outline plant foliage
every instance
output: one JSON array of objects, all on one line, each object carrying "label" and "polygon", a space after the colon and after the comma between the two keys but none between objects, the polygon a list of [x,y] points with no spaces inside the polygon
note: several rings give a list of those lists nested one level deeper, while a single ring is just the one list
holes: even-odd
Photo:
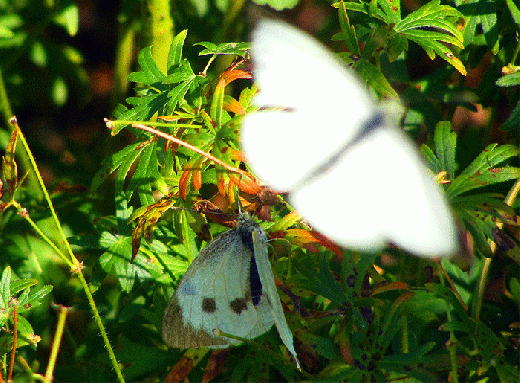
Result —
[{"label": "plant foliage", "polygon": [[[242,118],[255,109],[250,102],[257,89],[251,82],[246,43],[194,42],[190,40],[191,26],[172,37],[164,74],[151,46],[141,49],[137,58],[139,69],[127,77],[135,86],[135,94],[114,110],[114,118],[106,121],[113,136],[131,133],[134,141],[106,156],[90,186],[90,196],[99,196],[101,186],[113,182],[115,193],[115,214],[103,217],[86,198],[80,199],[49,193],[41,182],[42,200],[24,184],[27,175],[19,173],[16,156],[23,149],[33,161],[29,172],[40,173],[16,121],[5,147],[2,168],[1,242],[3,247],[0,299],[2,377],[14,368],[16,380],[122,380],[175,381],[297,381],[493,381],[514,382],[519,380],[520,253],[517,215],[520,172],[518,165],[519,83],[517,60],[520,11],[514,2],[464,1],[449,5],[433,0],[412,11],[404,10],[400,1],[381,0],[368,2],[340,2],[333,5],[337,24],[332,41],[348,49],[338,55],[351,66],[380,99],[400,99],[407,107],[401,122],[413,137],[430,136],[420,149],[428,166],[443,186],[458,222],[466,256],[437,262],[418,259],[392,247],[379,254],[361,254],[342,249],[307,227],[284,199],[264,186],[248,170],[237,138]],[[160,336],[163,311],[183,273],[208,241],[226,229],[228,213],[235,213],[238,205],[259,219],[269,235],[273,269],[288,322],[295,337],[302,370],[296,370],[274,329],[247,344],[222,351],[167,349]],[[491,117],[477,135],[465,134],[456,117],[463,111],[480,109],[490,110]],[[202,24],[211,20],[209,8],[218,6],[210,2],[191,1],[183,10]],[[77,315],[53,323],[50,298],[58,300],[61,294]],[[405,68],[419,56],[436,64],[423,74],[411,78]],[[484,60],[488,69],[477,86],[471,86],[464,82]],[[0,20],[0,38],[13,40],[20,31]],[[73,214],[89,224],[82,230],[57,218]],[[291,8],[295,1],[263,1],[278,9]],[[66,332],[60,346],[49,334]],[[501,127],[501,140],[492,140],[491,130]],[[39,351],[43,346],[51,350],[48,363]],[[18,356],[13,366],[10,359],[13,348]],[[233,12],[217,1],[220,11]],[[508,114],[498,115],[506,103]],[[189,56],[192,49],[198,50],[198,57]],[[37,343],[44,335],[46,346]]]}]

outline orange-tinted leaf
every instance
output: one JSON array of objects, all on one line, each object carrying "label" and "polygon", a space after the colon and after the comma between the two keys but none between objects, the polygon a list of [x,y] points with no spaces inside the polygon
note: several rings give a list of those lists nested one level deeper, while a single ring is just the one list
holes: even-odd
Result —
[{"label": "orange-tinted leaf", "polygon": [[186,198],[189,181],[191,177],[192,173],[191,169],[189,170],[185,170],[181,176],[180,180],[179,181],[179,192],[182,199],[185,200]]},{"label": "orange-tinted leaf", "polygon": [[184,382],[187,378],[194,366],[193,360],[189,358],[183,356],[179,361],[172,369],[166,378],[165,377],[164,383],[173,383]]},{"label": "orange-tinted leaf", "polygon": [[209,357],[208,362],[206,366],[202,380],[203,383],[209,382],[215,378],[221,372],[224,367],[227,358],[228,350],[226,349],[224,350],[213,350]]},{"label": "orange-tinted leaf", "polygon": [[13,118],[15,127],[8,142],[3,159],[3,175],[8,187],[10,193],[12,193],[16,187],[17,181],[17,164],[15,160],[15,154],[18,137],[20,130],[18,125]]},{"label": "orange-tinted leaf", "polygon": [[225,82],[225,86],[238,79],[251,79],[252,75],[244,70],[231,68],[222,74],[221,78],[223,78]]},{"label": "orange-tinted leaf", "polygon": [[153,239],[153,231],[157,222],[164,212],[171,208],[174,202],[172,199],[172,194],[164,197],[155,203],[148,206],[144,212],[137,218],[136,225],[132,233],[132,253],[131,262],[133,262],[139,250],[141,242],[141,238],[144,236],[146,241],[150,244]]},{"label": "orange-tinted leaf", "polygon": [[226,111],[231,112],[237,115],[245,115],[246,111],[242,105],[242,104],[237,101],[237,100],[230,97],[229,97],[225,99],[223,107]]},{"label": "orange-tinted leaf", "polygon": [[225,189],[225,181],[226,183],[224,176],[222,175],[217,174],[217,188],[220,194],[224,196],[225,194],[226,196]]},{"label": "orange-tinted leaf", "polygon": [[338,257],[342,257],[342,252],[340,247],[335,243],[323,235],[315,231],[310,231],[302,229],[291,229],[287,230],[287,237],[292,237],[295,244],[305,247],[312,251],[312,247],[310,248],[307,246],[310,244],[319,244],[328,249],[334,252]]},{"label": "orange-tinted leaf", "polygon": [[234,184],[242,191],[249,194],[256,195],[260,190],[260,186],[255,180],[251,179],[247,179],[243,176],[234,174],[230,174],[229,177]]},{"label": "orange-tinted leaf", "polygon": [[236,161],[245,162],[247,162],[247,159],[243,152],[235,149],[229,148],[228,147],[228,152],[231,158],[232,159]]},{"label": "orange-tinted leaf", "polygon": [[193,206],[194,210],[199,213],[204,214],[207,218],[224,226],[232,228],[236,227],[237,223],[236,216],[231,216],[227,214],[220,208],[215,204],[210,201],[206,200],[201,200],[196,202]]},{"label": "orange-tinted leaf", "polygon": [[193,184],[196,190],[200,190],[200,189],[202,185],[202,176],[201,171],[199,166],[198,168],[193,171]]}]

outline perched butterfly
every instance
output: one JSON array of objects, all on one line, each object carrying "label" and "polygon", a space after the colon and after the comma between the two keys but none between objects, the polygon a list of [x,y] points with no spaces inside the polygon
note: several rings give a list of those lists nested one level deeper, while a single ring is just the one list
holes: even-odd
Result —
[{"label": "perched butterfly", "polygon": [[222,234],[209,243],[198,255],[183,276],[164,313],[162,328],[162,336],[166,344],[172,347],[183,348],[194,348],[199,347],[220,348],[241,343],[239,341],[218,334],[222,332],[246,339],[253,339],[268,331],[275,324],[282,340],[299,365],[293,342],[292,334],[287,324],[280,301],[268,257],[267,238],[265,232],[257,223],[246,217],[241,217],[237,227]]},{"label": "perched butterfly", "polygon": [[242,127],[242,147],[255,173],[275,190],[288,192],[289,202],[312,226],[340,244],[361,251],[378,251],[388,242],[392,242],[404,249],[423,257],[439,257],[453,255],[458,249],[455,223],[444,195],[425,166],[414,145],[402,131],[387,122],[385,114],[379,109],[352,72],[328,50],[307,34],[280,21],[262,19],[253,32],[251,52],[254,65],[254,77],[260,89],[253,101],[262,110],[245,116]]}]

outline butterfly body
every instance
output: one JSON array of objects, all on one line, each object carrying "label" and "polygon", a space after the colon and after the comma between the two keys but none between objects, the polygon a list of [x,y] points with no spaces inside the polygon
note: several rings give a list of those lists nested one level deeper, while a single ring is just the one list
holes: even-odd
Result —
[{"label": "butterfly body", "polygon": [[242,147],[256,175],[275,190],[287,192],[289,202],[312,226],[340,244],[357,250],[370,252],[380,250],[388,241],[423,257],[439,257],[453,255],[458,249],[455,223],[444,195],[425,166],[412,141],[399,129],[390,123],[384,112],[379,109],[352,72],[322,45],[303,32],[280,21],[262,19],[254,30],[251,52],[254,64],[254,76],[260,90],[252,101],[258,106],[275,107],[248,114],[242,123]]}]

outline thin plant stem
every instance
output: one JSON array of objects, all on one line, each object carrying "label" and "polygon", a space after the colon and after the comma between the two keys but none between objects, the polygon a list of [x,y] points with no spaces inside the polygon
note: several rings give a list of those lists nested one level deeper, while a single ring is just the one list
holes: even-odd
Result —
[{"label": "thin plant stem", "polygon": [[[227,164],[210,154],[177,138],[142,124],[138,123],[132,123],[133,127],[149,132],[155,135],[163,138],[169,141],[174,142],[191,150],[207,158],[217,164],[223,167],[231,172],[243,175],[247,177],[251,177],[248,173],[240,169],[231,166]],[[106,121],[108,126],[107,119]]]},{"label": "thin plant stem", "polygon": [[[487,283],[490,267],[491,269],[492,258],[486,258],[480,276],[478,291],[477,303],[475,313],[475,318],[479,319],[482,308],[483,300]],[[511,189],[506,197],[505,202],[507,205],[511,206],[516,199],[520,191],[520,179],[515,182],[515,183]],[[493,241],[491,244],[491,251],[493,254],[496,250],[496,245]],[[500,230],[503,226],[503,223],[499,222],[498,221],[497,226]]]},{"label": "thin plant stem", "polygon": [[[37,166],[33,155],[29,148],[24,136],[20,131],[18,138],[24,149],[28,154],[32,169],[36,175],[40,187],[51,212],[51,216],[56,226],[64,246],[70,258],[68,263],[71,267],[71,271],[77,275],[79,279],[93,313],[95,321],[98,327],[108,352],[110,360],[120,383],[125,382],[120,368],[109,340],[101,318],[89,287],[82,272],[82,265],[77,259],[73,253],[69,243],[58,218],[49,195]],[[16,129],[20,129],[18,125],[15,116],[10,120]],[[46,238],[45,234],[40,229],[39,234]],[[57,247],[53,246],[53,249]]]},{"label": "thin plant stem", "polygon": [[[449,331],[450,335],[448,343],[448,348],[450,359],[451,371],[450,378],[450,382],[454,383],[458,383],[459,381],[457,367],[457,359],[456,350],[457,340],[453,330],[452,331],[451,327]],[[442,267],[438,261],[437,264],[438,272],[441,284],[441,285],[445,286],[445,280],[443,272]],[[447,309],[447,319],[448,323],[452,323],[453,321],[450,304],[446,301]]]},{"label": "thin plant stem", "polygon": [[17,331],[18,333],[17,327],[18,321],[17,312],[18,302],[16,298],[13,298],[12,301],[14,305],[13,310],[13,343],[11,357],[11,361],[9,369],[8,380],[8,382],[12,382],[12,378],[13,374],[15,358],[16,353],[17,341]]},{"label": "thin plant stem", "polygon": [[68,309],[60,304],[59,310],[58,321],[54,338],[51,350],[51,354],[49,360],[46,371],[45,378],[47,381],[52,382],[53,380],[53,373],[56,363],[58,353],[63,335],[64,326],[65,326]]},{"label": "thin plant stem", "polygon": [[[4,119],[9,129],[10,133],[14,132],[14,127],[9,123],[13,115],[4,81],[4,75],[3,70],[0,66],[0,108],[2,112]],[[17,158],[21,165],[21,170],[22,172],[26,171],[31,168],[27,153],[24,151],[21,152],[17,151]],[[31,171],[28,180],[29,186],[28,184],[29,189],[33,190],[37,193],[35,197],[39,200],[43,199],[43,194],[41,194],[39,189],[37,186],[37,182],[36,178]]]}]

